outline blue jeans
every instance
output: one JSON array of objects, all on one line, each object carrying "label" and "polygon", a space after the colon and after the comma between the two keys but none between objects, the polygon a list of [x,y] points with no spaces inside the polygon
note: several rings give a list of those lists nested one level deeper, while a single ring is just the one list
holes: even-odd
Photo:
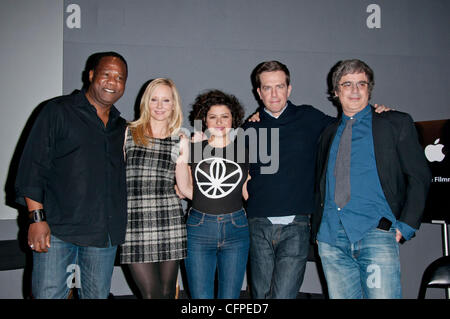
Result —
[{"label": "blue jeans", "polygon": [[244,210],[222,215],[213,215],[205,214],[191,208],[187,222],[187,257],[185,261],[189,290],[193,299],[214,299],[214,288],[216,268],[218,275],[218,299],[239,299],[245,273],[248,256],[249,242],[248,222]]},{"label": "blue jeans", "polygon": [[338,236],[335,245],[330,245],[324,242],[318,242],[319,253],[328,287],[329,297],[333,299],[360,299],[364,298],[375,299],[388,299],[401,298],[402,294],[401,289],[399,252],[399,246],[395,238],[395,229],[392,228],[388,231],[381,230],[376,228],[368,232],[363,239],[352,244],[349,241],[341,223],[337,232]]},{"label": "blue jeans", "polygon": [[266,217],[258,218],[249,218],[250,232],[250,282],[252,297],[256,299],[295,299],[303,281],[310,245],[310,224],[308,215],[297,215],[292,223],[286,225],[272,224]]},{"label": "blue jeans", "polygon": [[52,235],[50,244],[51,246],[46,253],[41,253],[33,252],[32,289],[33,297],[39,299],[66,299],[71,288],[78,288],[80,298],[85,299],[105,299],[109,296],[112,275],[117,246],[111,246],[106,248],[88,247],[79,246],[63,241]]}]

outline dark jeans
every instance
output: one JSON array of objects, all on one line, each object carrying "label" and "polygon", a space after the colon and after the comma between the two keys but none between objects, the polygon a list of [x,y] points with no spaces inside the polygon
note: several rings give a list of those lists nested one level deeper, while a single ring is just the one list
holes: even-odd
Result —
[{"label": "dark jeans", "polygon": [[267,218],[249,218],[250,240],[250,282],[252,297],[256,299],[295,299],[302,283],[309,251],[310,227],[309,215],[297,215],[292,223],[285,225],[272,224]]},{"label": "dark jeans", "polygon": [[191,208],[187,222],[187,257],[185,261],[188,283],[192,299],[210,299],[214,298],[214,287],[216,269],[218,273],[218,293],[217,298],[222,299],[237,299],[239,298],[247,263],[249,244],[248,222],[244,210],[222,215],[211,215],[202,213]]}]

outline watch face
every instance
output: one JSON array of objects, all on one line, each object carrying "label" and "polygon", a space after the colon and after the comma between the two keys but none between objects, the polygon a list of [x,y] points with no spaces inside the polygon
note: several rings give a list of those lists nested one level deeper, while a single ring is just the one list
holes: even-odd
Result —
[{"label": "watch face", "polygon": [[30,221],[35,223],[37,222],[46,221],[46,218],[45,213],[43,209],[38,209],[40,210],[35,210],[31,212]]}]

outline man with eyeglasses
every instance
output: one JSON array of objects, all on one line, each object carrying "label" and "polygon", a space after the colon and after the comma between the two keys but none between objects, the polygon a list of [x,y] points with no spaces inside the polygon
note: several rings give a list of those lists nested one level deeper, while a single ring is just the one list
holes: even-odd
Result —
[{"label": "man with eyeglasses", "polygon": [[340,62],[335,68],[332,76],[333,94],[342,107],[343,114],[341,120],[327,127],[320,137],[316,169],[317,202],[318,208],[312,219],[312,232],[318,243],[319,252],[328,287],[329,297],[342,299],[377,298],[401,298],[399,243],[402,238],[409,241],[419,227],[431,178],[429,169],[417,136],[416,130],[412,119],[408,114],[394,111],[377,114],[369,103],[374,83],[373,70],[362,61],[354,59]]},{"label": "man with eyeglasses", "polygon": [[[292,90],[289,68],[279,61],[266,61],[258,64],[253,73],[256,90],[263,105],[261,112],[256,112],[249,121],[243,125],[244,129],[252,128],[256,129],[258,141],[253,142],[260,147],[266,143],[267,150],[274,156],[274,151],[270,149],[273,130],[278,130],[279,136],[277,140],[279,152],[278,169],[275,173],[262,173],[262,168],[268,165],[264,159],[258,158],[258,162],[250,164],[250,179],[248,183],[249,197],[246,208],[248,216],[250,235],[250,285],[252,297],[256,299],[295,299],[303,281],[310,245],[310,216],[314,210],[314,177],[317,142],[320,135],[325,128],[336,120],[309,105],[295,105],[288,99]],[[389,110],[381,105],[376,112]]]}]

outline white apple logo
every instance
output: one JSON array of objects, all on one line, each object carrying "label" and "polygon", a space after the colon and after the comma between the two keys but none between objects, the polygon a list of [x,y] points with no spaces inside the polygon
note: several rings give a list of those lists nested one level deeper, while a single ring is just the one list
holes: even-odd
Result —
[{"label": "white apple logo", "polygon": [[434,144],[427,145],[425,148],[425,155],[429,162],[433,162],[435,161],[440,162],[445,158],[445,154],[442,151],[442,150],[444,146],[443,144],[438,144],[440,140],[440,138],[439,138],[435,140]]}]

